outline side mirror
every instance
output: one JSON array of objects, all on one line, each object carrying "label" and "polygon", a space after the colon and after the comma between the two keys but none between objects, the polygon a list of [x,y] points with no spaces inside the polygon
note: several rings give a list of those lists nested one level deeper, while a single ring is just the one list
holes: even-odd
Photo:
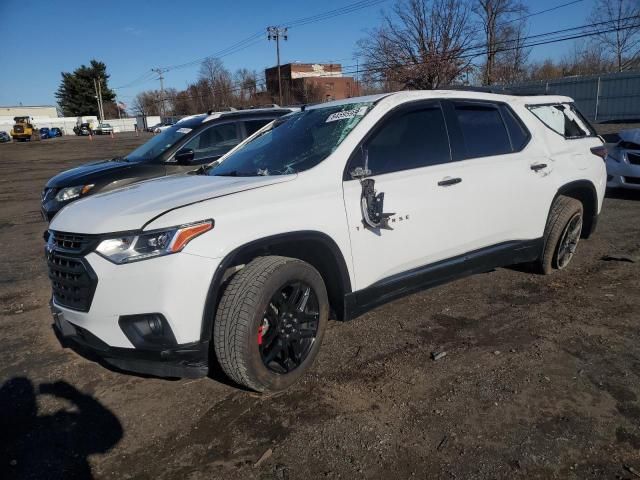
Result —
[{"label": "side mirror", "polygon": [[349,172],[352,179],[358,179],[361,181],[372,174],[371,170],[368,167],[368,150],[362,144],[360,147],[360,153],[363,167],[359,166],[354,169],[350,172]]},{"label": "side mirror", "polygon": [[193,149],[186,148],[180,150],[176,153],[174,158],[177,163],[181,165],[185,165],[189,164],[193,161],[194,157],[194,153]]}]

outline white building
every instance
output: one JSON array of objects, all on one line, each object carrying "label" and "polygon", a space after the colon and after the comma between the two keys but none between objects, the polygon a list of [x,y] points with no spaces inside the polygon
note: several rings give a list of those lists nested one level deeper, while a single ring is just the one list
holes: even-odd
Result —
[{"label": "white building", "polygon": [[48,105],[40,106],[21,106],[0,106],[0,117],[9,117],[12,119],[18,116],[45,117],[50,118],[57,118],[58,116],[57,110],[55,106]]}]

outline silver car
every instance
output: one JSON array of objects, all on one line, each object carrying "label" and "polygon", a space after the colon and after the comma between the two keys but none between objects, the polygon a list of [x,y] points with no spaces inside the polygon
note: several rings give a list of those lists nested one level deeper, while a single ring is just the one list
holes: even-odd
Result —
[{"label": "silver car", "polygon": [[607,178],[607,187],[614,188],[620,188],[640,190],[640,129],[630,129],[619,133],[620,140],[612,147],[608,148],[608,154],[606,158]]}]

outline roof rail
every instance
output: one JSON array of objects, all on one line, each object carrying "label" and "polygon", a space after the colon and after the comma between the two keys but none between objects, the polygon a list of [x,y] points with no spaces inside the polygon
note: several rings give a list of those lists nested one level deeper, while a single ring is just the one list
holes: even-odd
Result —
[{"label": "roof rail", "polygon": [[494,86],[455,86],[442,87],[442,89],[450,90],[465,91],[489,93],[516,96],[525,96],[548,95],[548,93],[529,90],[513,90],[506,87]]}]

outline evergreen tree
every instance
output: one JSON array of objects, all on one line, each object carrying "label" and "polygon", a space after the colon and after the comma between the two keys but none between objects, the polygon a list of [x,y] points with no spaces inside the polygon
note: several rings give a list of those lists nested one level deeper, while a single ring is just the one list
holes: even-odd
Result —
[{"label": "evergreen tree", "polygon": [[106,72],[106,65],[102,62],[92,59],[89,66],[82,65],[72,73],[62,72],[62,81],[55,95],[58,100],[59,106],[65,116],[74,116],[97,115],[98,111],[97,102],[95,95],[94,80],[101,79],[101,86],[103,103],[112,102],[115,98],[115,94],[108,86],[108,80],[109,76]]}]

